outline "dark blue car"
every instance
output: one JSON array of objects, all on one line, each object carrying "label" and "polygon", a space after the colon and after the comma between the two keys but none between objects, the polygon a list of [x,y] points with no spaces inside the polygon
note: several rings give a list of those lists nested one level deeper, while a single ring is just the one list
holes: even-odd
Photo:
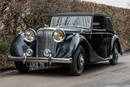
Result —
[{"label": "dark blue car", "polygon": [[73,12],[69,13],[62,13],[54,14],[52,18],[50,26],[46,26],[43,28],[41,28],[36,31],[32,28],[28,29],[24,32],[20,32],[17,37],[13,40],[10,51],[11,52],[11,56],[9,56],[9,59],[14,61],[17,69],[21,72],[25,72],[29,71],[30,68],[32,63],[38,63],[38,67],[41,64],[45,65],[43,67],[47,66],[64,65],[69,65],[66,67],[70,68],[70,71],[72,75],[79,75],[83,72],[85,64],[91,63],[95,63],[101,61],[109,61],[111,65],[113,65],[117,64],[118,60],[118,54],[122,54],[122,52],[118,36],[117,35],[113,28],[112,23],[109,17],[103,14],[93,13],[81,12],[77,12],[71,13]]}]

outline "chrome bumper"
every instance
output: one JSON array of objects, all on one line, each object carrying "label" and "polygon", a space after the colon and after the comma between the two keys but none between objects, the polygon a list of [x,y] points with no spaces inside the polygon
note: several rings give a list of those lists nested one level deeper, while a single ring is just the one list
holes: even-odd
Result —
[{"label": "chrome bumper", "polygon": [[42,57],[25,57],[27,58],[23,57],[20,57],[8,56],[8,60],[11,61],[20,61],[33,62],[37,62],[50,63],[48,62],[55,63],[72,63],[72,58],[56,58],[50,57],[52,58]]}]

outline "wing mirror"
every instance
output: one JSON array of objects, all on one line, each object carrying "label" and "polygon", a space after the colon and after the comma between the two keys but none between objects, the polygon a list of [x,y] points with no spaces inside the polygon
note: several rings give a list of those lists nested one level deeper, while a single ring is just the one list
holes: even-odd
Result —
[{"label": "wing mirror", "polygon": [[44,25],[45,27],[49,27],[49,25],[45,24]]},{"label": "wing mirror", "polygon": [[81,29],[80,32],[81,34],[85,34],[93,32],[89,29]]}]

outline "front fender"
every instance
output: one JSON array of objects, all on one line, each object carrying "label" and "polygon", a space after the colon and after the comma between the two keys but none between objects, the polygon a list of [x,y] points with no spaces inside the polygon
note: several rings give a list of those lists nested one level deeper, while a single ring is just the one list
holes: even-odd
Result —
[{"label": "front fender", "polygon": [[57,51],[55,57],[58,58],[63,58],[61,57],[67,58],[72,57],[72,54],[75,50],[79,43],[80,39],[80,38],[79,34],[75,34],[77,35],[71,35],[67,36],[64,42],[63,43],[59,43],[57,47]]},{"label": "front fender", "polygon": [[[83,41],[83,37],[78,34],[74,34],[76,35],[70,35],[66,38],[64,42],[59,44],[57,48],[58,48],[56,53],[55,57],[60,58],[65,57],[63,58],[68,58],[72,57],[73,54],[78,47],[81,41],[82,42]],[[87,45],[87,44],[86,43],[86,45]]]},{"label": "front fender", "polygon": [[10,52],[12,56],[17,56],[21,57],[25,55],[24,54],[29,47],[25,41],[24,42],[25,35],[24,37],[24,33],[22,33],[18,34],[18,35],[13,41],[10,48]]}]

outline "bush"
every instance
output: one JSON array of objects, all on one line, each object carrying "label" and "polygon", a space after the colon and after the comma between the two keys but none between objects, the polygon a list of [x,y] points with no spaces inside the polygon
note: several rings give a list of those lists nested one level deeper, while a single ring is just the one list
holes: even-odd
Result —
[{"label": "bush", "polygon": [[5,54],[7,52],[8,48],[8,46],[6,42],[0,42],[0,53]]}]

